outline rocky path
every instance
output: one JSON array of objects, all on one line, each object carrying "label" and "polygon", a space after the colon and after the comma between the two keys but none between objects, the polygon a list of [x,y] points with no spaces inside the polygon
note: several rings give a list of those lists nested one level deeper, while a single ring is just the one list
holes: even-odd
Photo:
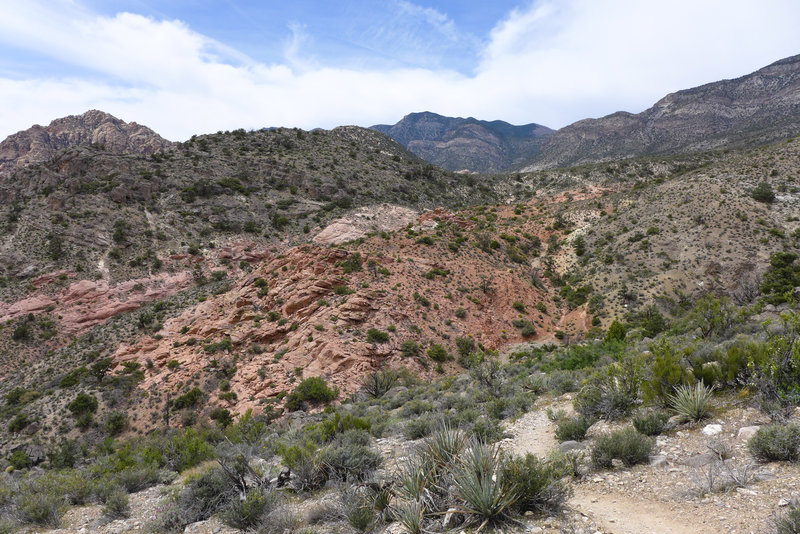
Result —
[{"label": "rocky path", "polygon": [[710,522],[697,507],[688,511],[677,505],[670,506],[660,502],[636,500],[625,494],[599,494],[584,486],[578,485],[570,502],[571,507],[587,517],[607,534],[700,534],[726,532],[715,522]]},{"label": "rocky path", "polygon": [[[702,433],[702,426],[659,437],[656,453],[663,456],[659,466],[640,465],[634,468],[595,472],[573,482],[574,495],[569,502],[569,512],[581,523],[580,532],[611,534],[667,533],[671,534],[750,533],[763,532],[779,504],[794,496],[800,484],[798,469],[795,465],[765,466],[762,470],[766,476],[749,487],[704,495],[699,489],[704,467],[696,464],[707,454],[706,444],[710,438]],[[505,448],[516,454],[532,453],[544,457],[559,447],[554,435],[556,424],[548,418],[546,409],[572,411],[568,395],[546,405],[540,405],[508,427],[512,437],[505,442]],[[745,450],[745,441],[736,432],[751,423],[754,414],[741,410],[717,422],[723,431],[714,437],[723,439],[732,445],[734,454],[742,462],[750,460]],[[590,431],[590,436],[610,430],[608,423],[600,423]]]}]

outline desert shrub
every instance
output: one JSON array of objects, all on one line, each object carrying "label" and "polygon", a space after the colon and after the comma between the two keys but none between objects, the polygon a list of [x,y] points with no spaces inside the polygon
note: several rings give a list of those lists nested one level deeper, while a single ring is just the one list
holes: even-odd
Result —
[{"label": "desert shrub", "polygon": [[470,337],[457,337],[455,340],[457,349],[459,356],[459,361],[467,357],[474,352],[476,347],[474,339]]},{"label": "desert shrub", "polygon": [[404,341],[401,345],[401,352],[404,357],[411,357],[416,356],[419,352],[420,348],[418,343],[413,340],[409,339]]},{"label": "desert shrub", "polygon": [[587,417],[611,420],[617,420],[630,414],[639,402],[639,391],[642,380],[644,361],[636,355],[631,355],[619,362],[609,365],[603,370],[597,372],[590,377],[575,397],[574,406],[577,412]]},{"label": "desert shrub", "polygon": [[94,396],[82,393],[81,393],[72,401],[66,406],[75,417],[96,412],[98,405],[98,401]]},{"label": "desert shrub", "polygon": [[561,442],[566,441],[581,441],[585,439],[587,431],[595,421],[593,418],[581,415],[562,420],[557,426],[555,433],[557,440]]},{"label": "desert shrub", "polygon": [[627,330],[624,324],[620,322],[615,318],[609,327],[605,339],[607,341],[624,341],[627,333]]},{"label": "desert shrub", "polygon": [[711,409],[710,401],[713,393],[713,388],[705,386],[702,382],[698,382],[693,386],[678,386],[674,394],[668,395],[669,404],[674,412],[685,420],[694,421],[699,421],[709,416]]},{"label": "desert shrub", "polygon": [[765,296],[765,300],[770,303],[775,305],[787,302],[787,295],[790,295],[794,288],[800,285],[800,264],[796,263],[797,254],[790,252],[777,252],[770,257],[770,265],[764,275],[760,290]]},{"label": "desert shrub", "polygon": [[660,435],[666,428],[669,415],[663,412],[657,411],[648,411],[636,415],[633,419],[634,428],[640,433],[647,436],[651,436]]},{"label": "desert shrub", "polygon": [[32,460],[28,456],[22,449],[18,449],[12,453],[9,457],[9,461],[12,467],[17,470],[22,469],[26,469],[32,465]]},{"label": "desert shrub", "polygon": [[645,401],[664,405],[668,404],[670,395],[674,392],[676,387],[692,383],[692,377],[686,368],[686,364],[684,360],[685,354],[681,352],[667,340],[663,340],[650,346],[653,358],[650,364],[651,378],[642,384]]},{"label": "desert shrub", "polygon": [[796,425],[772,425],[759,428],[756,433],[747,443],[748,450],[757,459],[763,461],[797,461],[800,457],[800,428]]},{"label": "desert shrub", "polygon": [[774,192],[771,186],[768,182],[760,182],[751,192],[751,197],[756,201],[768,204],[774,202],[775,196]]},{"label": "desert shrub", "polygon": [[503,476],[515,489],[517,497],[514,508],[519,512],[553,513],[562,508],[569,497],[571,492],[569,487],[562,480],[565,473],[561,465],[551,460],[542,460],[531,454],[527,454],[524,458],[519,457],[509,460],[503,468]]},{"label": "desert shrub", "polygon": [[597,439],[591,453],[591,458],[594,465],[599,468],[610,468],[614,459],[620,460],[625,466],[630,466],[647,461],[654,444],[653,439],[639,433],[631,426],[602,436]]},{"label": "desert shrub", "polygon": [[547,384],[548,390],[560,395],[564,394],[564,393],[576,391],[578,387],[578,383],[574,372],[566,370],[561,370],[550,373],[548,376]]},{"label": "desert shrub", "polygon": [[470,429],[475,438],[487,443],[494,443],[499,441],[505,437],[501,422],[496,419],[488,417],[480,417],[475,421]]},{"label": "desert shrub", "polygon": [[754,351],[748,355],[748,370],[751,370],[750,383],[758,392],[764,409],[768,411],[780,411],[786,408],[790,409],[800,403],[800,359],[797,355],[800,348],[800,313],[794,312],[786,312],[780,315],[780,328],[770,333],[765,347],[759,350]]},{"label": "desert shrub", "polygon": [[230,504],[220,515],[220,519],[228,526],[241,530],[248,530],[258,525],[265,514],[269,512],[274,503],[272,496],[260,488],[252,488],[247,491],[244,499],[234,499]]},{"label": "desert shrub", "polygon": [[322,377],[310,377],[302,381],[286,398],[286,408],[291,411],[296,411],[303,407],[306,403],[313,404],[319,404],[328,403],[338,396],[338,390],[335,388],[330,388]]},{"label": "desert shrub", "polygon": [[376,516],[373,498],[368,492],[362,491],[356,488],[347,488],[341,493],[340,500],[344,517],[350,525],[359,532],[366,532],[370,530],[376,522]]},{"label": "desert shrub", "polygon": [[128,494],[120,488],[115,489],[117,490],[111,492],[105,499],[105,504],[102,509],[103,516],[113,519],[127,518],[130,514],[130,510]]},{"label": "desert shrub", "polygon": [[369,396],[375,398],[380,398],[396,384],[399,378],[399,373],[393,369],[384,369],[379,371],[375,371],[367,375],[362,381],[362,387]]},{"label": "desert shrub", "polygon": [[410,500],[401,503],[396,507],[395,514],[398,521],[409,534],[423,534],[423,525],[425,510],[425,505],[419,500]]},{"label": "desert shrub", "polygon": [[353,252],[344,260],[340,264],[344,272],[349,274],[350,273],[360,271],[362,270],[362,264],[363,260],[359,252]]},{"label": "desert shrub", "polygon": [[474,518],[476,523],[483,525],[500,522],[509,516],[517,500],[516,486],[509,473],[504,470],[505,458],[500,447],[476,440],[472,440],[452,468],[453,496],[463,502],[463,511]]},{"label": "desert shrub", "polygon": [[126,413],[113,411],[107,414],[103,425],[107,433],[112,436],[118,435],[126,429],[128,425],[128,417]]},{"label": "desert shrub", "polygon": [[84,457],[84,452],[78,443],[74,440],[64,440],[59,446],[48,453],[48,458],[52,467],[56,469],[69,468],[74,467],[77,462]]},{"label": "desert shrub", "polygon": [[172,409],[179,410],[196,406],[203,397],[203,393],[199,388],[195,387],[186,393],[177,397],[172,402]]},{"label": "desert shrub", "polygon": [[8,425],[8,431],[13,434],[22,430],[31,423],[31,420],[25,413],[17,415]]},{"label": "desert shrub", "polygon": [[362,481],[368,478],[380,464],[382,459],[381,455],[369,446],[370,437],[368,432],[354,429],[346,431],[338,435],[330,445],[322,449],[320,453],[320,461],[328,471],[328,478],[347,482]]},{"label": "desert shrub", "polygon": [[207,519],[213,515],[226,509],[238,496],[238,492],[221,468],[213,468],[190,480],[176,496],[164,512],[162,519],[163,524],[161,530],[172,531],[183,531],[185,525]]},{"label": "desert shrub", "polygon": [[143,466],[132,468],[124,469],[116,474],[114,477],[115,482],[130,493],[137,492],[157,484],[161,481],[159,471],[155,466]]},{"label": "desert shrub", "polygon": [[796,506],[792,506],[784,513],[775,518],[774,523],[776,534],[795,534],[800,533],[800,507]]},{"label": "desert shrub", "polygon": [[386,343],[389,339],[389,333],[374,328],[370,328],[367,332],[367,341],[371,343]]},{"label": "desert shrub", "polygon": [[233,423],[233,416],[230,411],[224,408],[220,407],[216,407],[210,412],[209,417],[211,420],[215,421],[219,428],[225,429],[226,428]]},{"label": "desert shrub", "polygon": [[428,357],[433,360],[439,362],[444,362],[450,359],[446,349],[442,345],[438,344],[434,344],[427,350]]},{"label": "desert shrub", "polygon": [[403,428],[403,432],[405,437],[410,440],[420,439],[430,434],[434,425],[433,421],[427,417],[416,417],[418,418],[411,419],[406,422]]},{"label": "desert shrub", "polygon": [[20,520],[24,523],[30,523],[41,526],[58,527],[61,521],[61,518],[67,507],[63,496],[54,491],[37,491],[30,489],[21,491],[17,499],[17,507]]}]

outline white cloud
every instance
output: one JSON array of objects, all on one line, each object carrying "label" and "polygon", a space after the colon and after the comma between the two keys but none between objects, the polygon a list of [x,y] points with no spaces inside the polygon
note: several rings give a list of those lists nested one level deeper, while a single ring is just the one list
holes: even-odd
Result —
[{"label": "white cloud", "polygon": [[[158,20],[128,13],[105,18],[66,0],[17,2],[0,1],[4,15],[0,20],[0,42],[97,73],[91,78],[0,79],[0,137],[56,117],[96,108],[150,126],[170,139],[185,139],[194,133],[278,125],[310,127],[393,122],[409,112],[429,110],[444,114],[506,120],[514,123],[539,122],[556,128],[586,116],[598,116],[618,110],[640,111],[668,92],[749,72],[778,59],[800,52],[800,35],[794,24],[800,17],[800,4],[792,0],[727,0],[648,2],[628,0],[542,0],[512,12],[492,30],[474,75],[466,76],[453,70],[409,68],[332,68],[304,55],[303,43],[312,38],[298,22],[284,45],[286,64],[262,65],[193,30],[180,21]],[[453,20],[438,11],[401,1],[401,7],[443,32],[458,36]]]}]

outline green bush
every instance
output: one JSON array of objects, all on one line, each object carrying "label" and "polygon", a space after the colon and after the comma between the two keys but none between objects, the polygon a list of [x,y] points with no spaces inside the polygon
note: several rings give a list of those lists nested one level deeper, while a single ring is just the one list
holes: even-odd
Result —
[{"label": "green bush", "polygon": [[615,318],[609,327],[605,339],[607,341],[624,341],[627,333],[627,330],[624,324],[620,322]]},{"label": "green bush", "polygon": [[560,421],[555,432],[556,437],[559,442],[570,441],[581,441],[585,439],[588,429],[594,424],[595,419],[585,416],[576,416]]},{"label": "green bush", "polygon": [[380,453],[369,447],[370,437],[369,432],[354,429],[338,434],[332,443],[320,451],[320,460],[327,470],[329,479],[347,482],[358,482],[366,480],[380,464],[382,459]]},{"label": "green bush", "polygon": [[404,357],[411,357],[416,356],[419,352],[420,348],[418,343],[415,340],[409,339],[404,341],[401,345],[401,352]]},{"label": "green bush", "polygon": [[438,344],[434,344],[428,349],[427,354],[429,358],[437,362],[444,362],[450,359],[449,355],[447,351],[442,345]]},{"label": "green bush", "polygon": [[118,488],[114,491],[113,491],[106,497],[105,504],[102,509],[103,516],[113,519],[119,519],[128,517],[130,514],[130,510],[128,494],[120,488]]},{"label": "green bush", "polygon": [[237,529],[245,531],[257,526],[264,515],[268,513],[274,504],[274,500],[271,495],[260,489],[256,488],[248,490],[243,500],[233,499],[229,507],[220,514],[220,518],[224,524]]},{"label": "green bush", "polygon": [[598,468],[610,468],[614,459],[620,460],[625,466],[630,466],[647,461],[654,444],[654,440],[639,433],[632,427],[625,428],[599,437],[596,441],[591,453],[592,462]]},{"label": "green bush", "polygon": [[530,453],[523,458],[517,457],[508,461],[503,468],[503,478],[509,482],[515,489],[517,497],[514,507],[518,512],[555,513],[563,507],[570,495],[570,488],[562,480],[565,474],[561,465],[553,461],[540,459]]},{"label": "green bush", "polygon": [[329,387],[324,379],[320,377],[310,377],[302,381],[286,398],[286,408],[290,411],[295,411],[301,409],[306,403],[311,404],[326,404],[335,399],[338,395],[338,389]]},{"label": "green bush", "polygon": [[760,290],[765,296],[765,300],[770,303],[776,305],[787,302],[787,295],[790,295],[794,288],[800,285],[800,264],[796,262],[797,254],[790,252],[777,252],[770,257],[770,266],[765,273],[763,279]]},{"label": "green bush", "polygon": [[800,533],[800,507],[795,505],[790,507],[786,512],[778,516],[775,520],[775,530],[776,534],[796,534]]},{"label": "green bush", "polygon": [[770,184],[766,182],[760,182],[751,192],[751,197],[756,201],[768,204],[774,202],[775,198],[774,192]]},{"label": "green bush", "polygon": [[107,433],[112,436],[118,435],[126,429],[127,429],[129,423],[127,414],[123,412],[110,412],[105,416],[104,427]]},{"label": "green bush", "polygon": [[756,433],[747,443],[748,450],[754,457],[761,461],[797,461],[800,457],[800,428],[796,425],[772,425],[759,428]]},{"label": "green bush", "polygon": [[96,412],[98,405],[98,401],[94,396],[82,393],[66,406],[75,417]]},{"label": "green bush", "polygon": [[649,411],[634,416],[633,421],[634,428],[640,433],[647,436],[651,436],[660,435],[666,428],[669,415],[663,412],[657,411]]},{"label": "green bush", "polygon": [[9,459],[10,465],[15,469],[26,469],[32,465],[32,460],[28,456],[22,449],[18,449],[10,455]]},{"label": "green bush", "polygon": [[186,393],[177,397],[172,402],[172,406],[175,410],[179,410],[196,406],[199,403],[203,396],[203,392],[199,388],[195,387]]},{"label": "green bush", "polygon": [[389,339],[389,333],[374,328],[370,328],[367,332],[367,341],[371,343],[386,343]]},{"label": "green bush", "polygon": [[353,252],[344,260],[340,264],[343,269],[344,273],[348,274],[353,272],[362,271],[362,264],[363,260],[359,252]]},{"label": "green bush", "polygon": [[17,507],[20,520],[24,523],[30,523],[41,526],[56,527],[60,525],[62,515],[66,511],[67,507],[64,497],[56,491],[36,488],[23,488],[17,499]]}]

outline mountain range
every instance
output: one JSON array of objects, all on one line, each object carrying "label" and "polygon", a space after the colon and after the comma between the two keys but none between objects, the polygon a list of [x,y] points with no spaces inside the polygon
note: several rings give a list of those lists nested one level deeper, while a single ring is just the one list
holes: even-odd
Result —
[{"label": "mountain range", "polygon": [[585,164],[624,158],[694,152],[763,144],[800,134],[800,55],[780,60],[755,72],[736,79],[720,81],[666,95],[649,109],[637,114],[621,111],[601,118],[582,120],[555,131],[537,124],[514,126],[504,122],[444,117],[433,113],[411,113],[394,125],[378,125],[371,127],[388,135],[420,157],[451,171],[466,170],[481,172],[525,171]]},{"label": "mountain range", "polygon": [[428,112],[410,114],[394,125],[375,125],[370,128],[388,135],[418,156],[434,164],[451,171],[465,170],[482,173],[500,172],[519,166],[536,154],[548,137],[554,133],[550,128],[536,124],[515,126],[503,121],[485,121],[472,118],[451,118]]}]

